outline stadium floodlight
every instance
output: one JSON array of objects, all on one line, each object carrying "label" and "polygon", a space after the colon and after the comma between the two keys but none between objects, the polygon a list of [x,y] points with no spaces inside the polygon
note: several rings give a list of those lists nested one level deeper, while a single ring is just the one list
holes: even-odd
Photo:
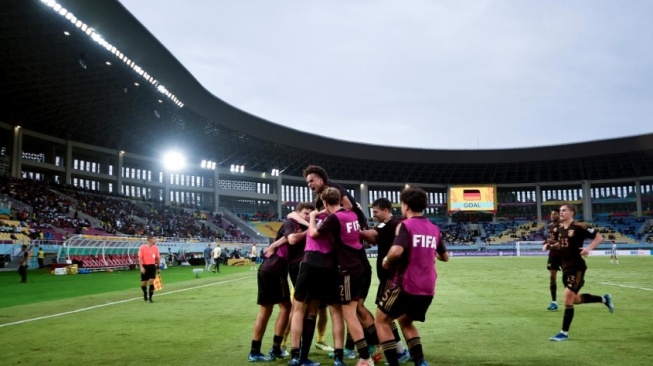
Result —
[{"label": "stadium floodlight", "polygon": [[[139,66],[125,56],[114,46],[106,40],[92,28],[79,19],[71,12],[65,8],[55,0],[41,0],[41,2],[66,19],[79,28],[96,42],[131,67],[141,76],[155,86],[163,94],[177,104],[178,107],[182,107],[185,105],[179,101],[174,94],[167,90],[163,86],[159,84],[157,80]],[[86,69],[85,61],[80,61],[81,66]],[[65,32],[67,36],[71,34]]]},{"label": "stadium floodlight", "polygon": [[67,31],[62,32],[65,34],[63,35],[70,36],[70,33]]},{"label": "stadium floodlight", "polygon": [[272,169],[271,171],[271,175],[274,176],[279,176],[280,174],[280,170],[278,169]]},{"label": "stadium floodlight", "polygon": [[235,173],[244,173],[245,169],[244,165],[236,165],[232,164],[230,168],[230,172]]},{"label": "stadium floodlight", "polygon": [[216,166],[216,162],[214,162],[210,160],[202,160],[201,164],[201,168],[211,170],[215,170]]},{"label": "stadium floodlight", "polygon": [[180,152],[176,151],[171,151],[164,154],[163,159],[163,165],[166,170],[171,171],[177,171],[183,169],[185,166],[185,158]]}]

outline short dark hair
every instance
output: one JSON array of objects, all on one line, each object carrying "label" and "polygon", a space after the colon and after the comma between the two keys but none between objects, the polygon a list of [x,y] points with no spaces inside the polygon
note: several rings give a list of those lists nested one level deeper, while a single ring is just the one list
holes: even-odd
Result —
[{"label": "short dark hair", "polygon": [[310,174],[315,174],[321,177],[325,184],[328,180],[328,176],[325,170],[325,169],[320,166],[314,165],[309,165],[308,167],[303,170],[303,177],[305,178]]},{"label": "short dark hair", "polygon": [[373,202],[372,207],[377,207],[383,210],[384,209],[392,210],[392,204],[390,200],[386,198],[378,198]]},{"label": "short dark hair", "polygon": [[341,200],[341,197],[340,192],[338,189],[331,187],[327,187],[320,195],[320,199],[327,205],[335,205],[340,204]]},{"label": "short dark hair", "polygon": [[572,204],[568,202],[565,202],[561,204],[560,207],[564,206],[568,206],[567,207],[569,210],[574,212],[575,215],[576,211],[576,207]]},{"label": "short dark hair", "polygon": [[315,209],[315,205],[313,203],[309,202],[301,202],[297,204],[296,211],[298,212],[308,208],[308,209],[313,210]]},{"label": "short dark hair", "polygon": [[418,187],[413,186],[409,186],[402,191],[400,196],[401,202],[406,204],[411,211],[416,212],[422,212],[427,207],[428,203],[427,196],[426,192],[422,189]]},{"label": "short dark hair", "polygon": [[559,215],[560,211],[559,207],[555,207],[551,209],[551,211],[556,212],[557,212]]}]

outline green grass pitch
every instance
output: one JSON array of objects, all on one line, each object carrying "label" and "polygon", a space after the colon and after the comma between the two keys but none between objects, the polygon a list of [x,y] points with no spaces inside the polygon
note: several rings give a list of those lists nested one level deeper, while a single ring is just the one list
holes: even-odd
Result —
[{"label": "green grass pitch", "polygon": [[[138,271],[128,271],[70,276],[54,276],[37,270],[29,272],[28,284],[20,284],[16,272],[0,272],[0,365],[246,365],[257,308],[256,303],[256,277],[249,267],[222,267],[221,274],[205,273],[195,279],[189,267],[175,267],[163,272],[164,289],[155,295],[153,305],[142,301]],[[437,293],[424,323],[418,323],[427,361],[432,365],[650,365],[653,361],[653,257],[621,257],[619,265],[609,265],[609,257],[589,257],[585,288],[581,291],[601,295],[611,292],[617,309],[612,315],[601,303],[576,306],[575,316],[568,342],[552,342],[547,339],[561,330],[562,310],[546,311],[550,298],[545,258],[465,258],[453,257],[449,263],[438,262]],[[275,314],[268,325],[262,348],[265,353],[270,348]],[[326,366],[332,364],[324,351],[314,350],[310,357]],[[366,303],[374,314],[375,307],[371,298]],[[562,304],[562,287],[559,283],[558,302]],[[268,363],[285,365],[287,360]],[[327,340],[332,343],[329,326]],[[371,294],[379,284],[374,281]]]}]

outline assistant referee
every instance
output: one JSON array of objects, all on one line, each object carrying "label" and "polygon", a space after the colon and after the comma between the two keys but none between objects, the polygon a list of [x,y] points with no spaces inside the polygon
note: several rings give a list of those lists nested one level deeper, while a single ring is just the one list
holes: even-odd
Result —
[{"label": "assistant referee", "polygon": [[[152,303],[152,299],[154,291],[154,283],[157,273],[160,273],[160,255],[159,250],[156,244],[156,238],[152,235],[148,235],[146,244],[140,246],[138,256],[141,275],[141,287],[143,294],[144,301]],[[146,289],[146,285],[149,281],[149,297]]]}]

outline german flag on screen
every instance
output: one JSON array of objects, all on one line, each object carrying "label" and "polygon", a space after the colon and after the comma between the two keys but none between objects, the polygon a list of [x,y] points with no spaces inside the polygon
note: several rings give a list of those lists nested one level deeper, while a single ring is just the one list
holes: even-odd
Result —
[{"label": "german flag on screen", "polygon": [[481,194],[480,190],[476,189],[465,189],[463,192],[463,199],[466,201],[480,201],[481,199]]}]

